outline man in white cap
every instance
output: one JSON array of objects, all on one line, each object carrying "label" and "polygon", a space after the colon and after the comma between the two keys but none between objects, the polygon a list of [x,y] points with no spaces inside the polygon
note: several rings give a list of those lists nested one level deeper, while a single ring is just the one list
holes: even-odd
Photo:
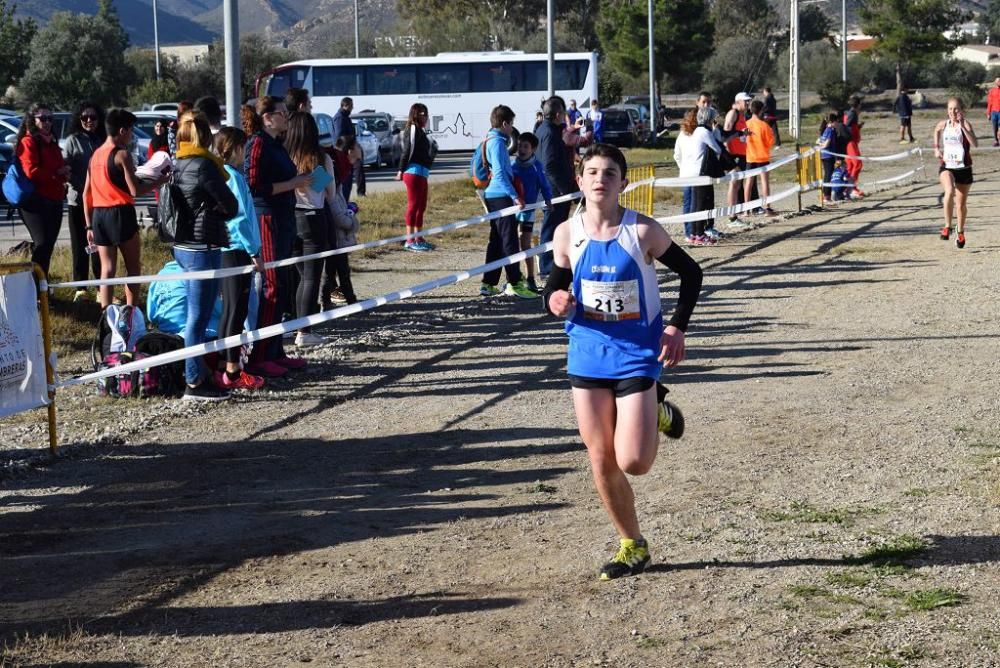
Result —
[{"label": "man in white cap", "polygon": [[[728,152],[736,159],[735,171],[746,171],[746,112],[748,102],[752,100],[751,96],[745,92],[741,91],[736,94],[734,102],[731,108],[727,113],[723,126],[723,134]],[[743,180],[735,180],[729,183],[727,198],[727,205],[731,207],[736,205]],[[735,215],[731,215],[728,223],[729,227],[737,229],[745,228],[749,225]]]}]

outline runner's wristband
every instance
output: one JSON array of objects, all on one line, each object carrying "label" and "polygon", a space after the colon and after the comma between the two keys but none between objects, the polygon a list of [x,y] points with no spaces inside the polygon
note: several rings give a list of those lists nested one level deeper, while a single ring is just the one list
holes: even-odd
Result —
[{"label": "runner's wristband", "polygon": [[555,291],[562,290],[567,290],[572,284],[572,270],[553,264],[552,270],[548,276],[545,286],[542,293],[544,309],[554,316],[549,306],[549,298]]},{"label": "runner's wristband", "polygon": [[701,268],[694,259],[675,243],[671,243],[666,250],[657,260],[679,275],[680,281],[679,295],[677,301],[675,311],[668,324],[686,332],[689,320],[697,302],[701,287],[703,274]]}]

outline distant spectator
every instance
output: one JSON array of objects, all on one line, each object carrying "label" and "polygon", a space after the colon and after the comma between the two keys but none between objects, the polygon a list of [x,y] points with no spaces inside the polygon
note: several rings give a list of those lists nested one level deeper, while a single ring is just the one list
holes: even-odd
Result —
[{"label": "distant spectator", "polygon": [[591,101],[591,108],[587,115],[587,119],[591,126],[591,130],[594,137],[594,141],[599,143],[603,142],[603,112],[600,107],[599,102],[596,98]]},{"label": "distant spectator", "polygon": [[[259,274],[264,271],[261,249],[260,231],[251,193],[242,172],[245,158],[245,144],[248,136],[240,129],[225,126],[214,137],[215,152],[223,159],[225,171],[229,176],[227,185],[237,201],[238,213],[226,221],[228,244],[222,250],[221,268],[226,269],[253,265]],[[241,274],[221,279],[222,301],[223,311],[219,323],[218,337],[223,338],[239,334],[245,329],[253,274]],[[264,378],[244,372],[241,368],[242,345],[224,350],[225,369],[215,373],[215,385],[227,390],[258,389],[264,385]],[[255,323],[250,323],[249,328],[253,330]]]},{"label": "distant spectator", "polygon": [[779,129],[777,119],[777,103],[770,86],[764,86],[762,89],[763,110],[761,118],[769,125],[773,133],[775,147],[780,147],[781,143]]},{"label": "distant spectator", "polygon": [[220,104],[216,98],[212,96],[203,96],[194,102],[194,110],[204,115],[208,122],[213,135],[217,133],[222,126],[223,116]]},{"label": "distant spectator", "polygon": [[23,117],[17,135],[15,153],[24,174],[30,181],[34,190],[20,205],[21,215],[31,237],[33,245],[31,261],[38,264],[48,276],[51,258],[62,224],[62,209],[66,194],[65,186],[70,176],[70,166],[65,163],[57,138],[53,133],[53,112],[47,104],[36,103],[31,106]]},{"label": "distant spectator", "polygon": [[[513,173],[507,147],[512,130],[515,114],[507,105],[499,105],[491,111],[491,128],[484,143],[483,151],[487,158],[492,176],[484,194],[487,210],[491,212],[516,206],[524,207],[523,196],[517,192],[513,180]],[[514,213],[490,220],[490,235],[486,251],[486,264],[520,252],[516,219]],[[503,293],[525,299],[538,297],[536,293],[528,289],[522,278],[519,263],[510,263],[503,268],[507,275],[508,283]],[[497,268],[484,273],[480,291],[481,296],[493,296],[502,293],[498,287],[501,269]]]},{"label": "distant spectator", "polygon": [[169,151],[172,159],[176,156],[176,133],[179,119],[186,113],[193,110],[193,103],[188,100],[181,100],[178,104],[175,120],[170,123],[168,130],[168,141]]},{"label": "distant spectator", "polygon": [[405,182],[407,197],[407,206],[404,218],[407,235],[418,235],[409,237],[404,244],[404,248],[411,251],[424,252],[433,250],[434,246],[419,235],[423,226],[423,218],[427,205],[428,181],[433,160],[430,142],[425,131],[428,121],[428,109],[423,103],[416,103],[411,106],[406,124],[401,131],[401,148],[396,179]]},{"label": "distant spectator", "polygon": [[[94,151],[106,140],[105,114],[100,105],[87,101],[79,104],[70,125],[69,133],[64,150],[65,159],[70,168],[67,196],[73,271],[73,281],[89,280],[88,264],[94,278],[100,278],[100,256],[95,252],[87,254],[88,241],[82,195],[86,183],[87,171],[90,159]],[[74,301],[88,298],[88,289],[78,289],[75,294]]]},{"label": "distant spectator", "polygon": [[824,184],[831,183],[832,175],[838,158],[835,154],[843,153],[844,148],[838,129],[840,118],[838,112],[831,112],[821,125],[819,137],[816,145],[821,151],[821,160],[823,167],[823,184],[822,190],[824,202],[832,201],[830,186]]},{"label": "distant spectator", "polygon": [[[742,91],[736,94],[733,105],[726,115],[723,126],[722,135],[726,143],[727,150],[733,157],[735,161],[734,171],[744,171],[747,167],[747,126],[746,117],[747,103],[752,100],[750,95]],[[727,206],[734,207],[738,202],[739,196],[742,191],[742,180],[734,180],[729,183],[727,194]],[[729,227],[739,229],[749,225],[734,213],[730,218],[728,223]]]},{"label": "distant spectator", "polygon": [[[765,167],[770,164],[770,154],[775,140],[769,124],[762,118],[764,102],[755,99],[750,105],[752,117],[747,123],[747,142],[746,146],[747,170]],[[768,200],[770,195],[769,184],[769,173],[765,171],[757,175],[758,190],[764,209],[765,216],[777,216],[776,212],[772,209]],[[751,194],[754,182],[753,178],[744,179],[744,202],[751,202]]]},{"label": "distant spectator", "polygon": [[147,160],[151,159],[156,152],[165,152],[169,154],[169,144],[168,140],[169,122],[161,119],[157,119],[154,124],[154,128],[147,151]]},{"label": "distant spectator", "polygon": [[[357,167],[363,159],[363,151],[355,135],[342,135],[336,140],[335,147],[341,155],[339,164],[335,158],[335,165],[338,169],[338,181],[345,201],[350,201],[354,180],[357,175]],[[364,196],[364,179],[358,181],[358,194]]]},{"label": "distant spectator", "polygon": [[[565,104],[562,97],[552,96],[544,102],[542,110],[545,120],[535,131],[540,143],[535,155],[542,165],[554,197],[574,193],[578,191],[571,161],[567,158],[567,149],[564,139]],[[555,228],[567,219],[572,202],[561,202],[547,209],[543,219],[540,234],[540,240],[543,244],[552,241]],[[553,256],[550,251],[539,255],[539,280],[543,281],[552,270]]]},{"label": "distant spectator", "polygon": [[994,86],[989,91],[987,97],[987,108],[986,115],[992,126],[993,147],[1000,146],[1000,77],[997,77],[994,82]]},{"label": "distant spectator", "polygon": [[861,98],[857,95],[850,97],[850,108],[845,112],[843,121],[850,135],[850,140],[847,144],[845,152],[848,156],[846,163],[847,168],[852,180],[855,185],[853,193],[854,197],[864,197],[863,191],[857,186],[860,174],[863,168],[863,161],[857,157],[861,155],[860,147],[861,135],[861,130],[864,125],[860,118],[861,106]]},{"label": "distant spectator", "polygon": [[[542,166],[534,156],[539,143],[535,134],[524,132],[518,138],[516,155],[512,160],[512,167],[515,189],[519,185],[526,205],[536,204],[540,193],[547,207],[551,207],[552,192]],[[520,232],[520,250],[524,251],[532,247],[532,235],[535,209],[517,212],[516,217]],[[535,258],[527,258],[526,263],[526,286],[534,292],[539,292],[535,277]]]},{"label": "distant spectator", "polygon": [[[222,248],[230,244],[226,222],[239,212],[238,202],[225,183],[230,178],[222,160],[212,152],[212,134],[208,119],[199,112],[184,114],[179,120],[177,136],[178,143],[175,182],[182,192],[190,211],[195,212],[195,218],[191,227],[179,228],[173,244],[173,256],[186,272],[222,269]],[[187,280],[187,313],[183,337],[186,346],[198,345],[205,340],[205,331],[219,293],[220,283],[218,278]],[[186,400],[218,401],[229,398],[229,392],[215,385],[215,380],[203,357],[198,356],[185,359]]]},{"label": "distant spectator", "polygon": [[[893,104],[893,109],[899,119],[900,130],[899,131],[899,143],[904,144],[916,142],[912,132],[912,103],[906,90],[900,89]],[[905,137],[908,133],[908,139]]]},{"label": "distant spectator", "polygon": [[[711,132],[697,122],[698,112],[697,108],[691,108],[685,113],[680,132],[676,138],[673,157],[679,168],[679,176],[683,178],[700,176],[706,157],[706,151],[712,150],[719,156],[722,150]],[[685,221],[685,239],[689,245],[704,245],[713,243],[722,236],[714,229],[714,219],[695,221]],[[691,204],[684,207],[684,214],[714,209],[714,185],[693,186]]]},{"label": "distant spectator", "polygon": [[[127,149],[133,138],[133,128],[137,118],[132,113],[122,109],[112,109],[107,114],[105,123],[107,135],[104,143],[95,149],[90,161],[83,196],[88,234],[88,243],[97,245],[101,263],[101,279],[116,277],[118,252],[122,254],[127,276],[141,275],[141,246],[135,208],[135,197],[152,191],[168,180],[169,174],[150,182],[140,181],[136,175],[131,153]],[[125,284],[126,304],[138,305],[139,284]],[[112,303],[114,287],[103,284],[99,290],[101,307],[106,307]]]},{"label": "distant spectator", "polygon": [[[332,135],[335,141],[339,141],[343,137],[355,138],[357,133],[351,114],[353,110],[353,100],[349,97],[343,97],[339,108],[333,117]],[[340,183],[344,196],[345,201],[350,201],[350,197],[355,181],[357,181],[359,195],[364,195],[364,188],[362,184],[364,175],[363,170],[363,153],[359,150],[355,152],[350,152],[352,159],[352,170],[348,177]]]},{"label": "distant spectator", "polygon": [[567,119],[567,125],[571,127],[576,126],[579,120],[583,118],[583,114],[577,107],[577,103],[575,99],[571,99],[566,113]]},{"label": "distant spectator", "polygon": [[312,112],[312,105],[309,93],[306,89],[300,88],[290,87],[285,95],[285,104],[290,113],[295,111]]}]

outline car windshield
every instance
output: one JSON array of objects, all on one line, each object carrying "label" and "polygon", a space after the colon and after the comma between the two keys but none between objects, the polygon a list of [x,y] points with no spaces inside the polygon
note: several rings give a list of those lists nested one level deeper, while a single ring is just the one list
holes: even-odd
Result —
[{"label": "car windshield", "polygon": [[604,113],[603,124],[604,128],[608,130],[619,131],[627,131],[629,128],[629,116],[623,111],[615,112],[609,111]]},{"label": "car windshield", "polygon": [[383,116],[363,116],[361,117],[356,117],[356,120],[364,121],[368,130],[376,133],[389,131],[389,120]]}]

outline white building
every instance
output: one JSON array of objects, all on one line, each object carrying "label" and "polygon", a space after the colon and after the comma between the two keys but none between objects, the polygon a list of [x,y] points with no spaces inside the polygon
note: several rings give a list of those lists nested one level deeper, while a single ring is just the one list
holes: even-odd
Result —
[{"label": "white building", "polygon": [[188,66],[200,63],[206,59],[211,47],[207,44],[196,45],[160,46],[161,57],[175,57],[179,64]]},{"label": "white building", "polygon": [[956,48],[952,53],[952,57],[956,59],[974,62],[984,65],[988,69],[1000,69],[1000,47],[989,45],[963,45]]}]

